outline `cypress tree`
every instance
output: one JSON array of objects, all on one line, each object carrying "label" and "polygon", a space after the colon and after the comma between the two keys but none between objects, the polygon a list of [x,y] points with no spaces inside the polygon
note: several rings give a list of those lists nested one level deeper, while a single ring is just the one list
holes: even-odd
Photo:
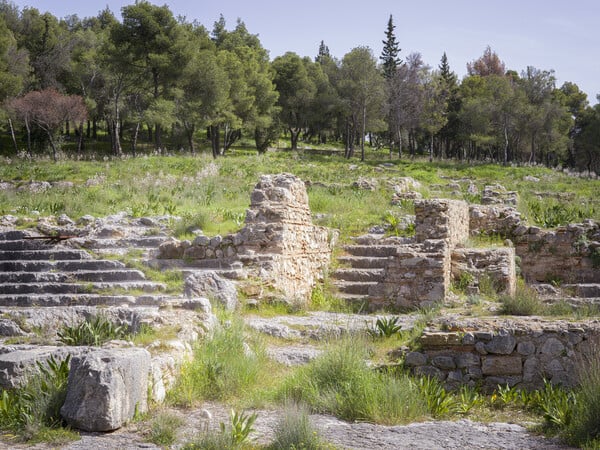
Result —
[{"label": "cypress tree", "polygon": [[393,23],[392,15],[390,15],[388,22],[386,33],[386,39],[382,41],[384,45],[380,59],[383,61],[383,71],[385,79],[390,79],[394,74],[397,68],[402,62],[398,55],[401,49],[400,49],[394,33],[395,26]]}]

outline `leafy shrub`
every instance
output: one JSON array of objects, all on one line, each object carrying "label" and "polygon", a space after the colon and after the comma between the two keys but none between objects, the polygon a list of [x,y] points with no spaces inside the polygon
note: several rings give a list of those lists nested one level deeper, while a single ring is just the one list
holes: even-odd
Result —
[{"label": "leafy shrub", "polygon": [[545,201],[532,200],[527,203],[527,207],[529,211],[529,215],[536,225],[546,228],[552,228],[583,220],[584,219],[593,217],[595,212],[593,206],[585,205],[579,205],[575,203],[571,203],[543,200]]},{"label": "leafy shrub", "polygon": [[467,288],[473,283],[474,279],[473,275],[467,272],[462,272],[458,278],[454,279],[452,286],[455,290],[461,293],[465,293]]},{"label": "leafy shrub", "polygon": [[45,429],[61,427],[62,421],[60,411],[65,399],[69,369],[70,355],[63,360],[57,360],[52,356],[44,362],[38,361],[36,370],[29,374],[21,387],[11,390],[3,390],[0,399],[0,428],[5,431],[15,432],[25,439],[30,440]]},{"label": "leafy shrub", "polygon": [[424,377],[417,379],[416,383],[429,412],[434,418],[438,418],[446,416],[458,411],[458,404],[452,393],[448,392],[437,378],[433,377]]},{"label": "leafy shrub", "polygon": [[295,403],[291,403],[285,406],[282,416],[278,422],[275,431],[275,437],[274,442],[267,448],[270,450],[286,450],[293,449],[320,450],[323,446],[316,430],[310,421],[308,409]]},{"label": "leafy shrub", "polygon": [[99,346],[108,341],[116,339],[124,339],[128,337],[127,327],[121,325],[117,325],[108,319],[105,315],[101,314],[89,317],[85,320],[74,326],[63,326],[58,332],[58,337],[61,342],[67,345],[74,346]]}]

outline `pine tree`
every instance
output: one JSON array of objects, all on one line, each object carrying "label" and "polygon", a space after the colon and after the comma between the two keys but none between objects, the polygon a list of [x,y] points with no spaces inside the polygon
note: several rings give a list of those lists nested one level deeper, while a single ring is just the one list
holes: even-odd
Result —
[{"label": "pine tree", "polygon": [[393,23],[392,15],[390,15],[388,22],[386,33],[386,39],[382,42],[384,45],[380,59],[383,61],[383,71],[385,78],[390,79],[394,74],[397,68],[402,62],[398,55],[401,49],[400,49],[394,33],[395,26]]},{"label": "pine tree", "polygon": [[322,40],[319,46],[319,49],[317,57],[315,58],[315,62],[320,63],[322,64],[326,59],[331,58],[330,52],[329,49],[327,45],[326,46],[323,40]]}]

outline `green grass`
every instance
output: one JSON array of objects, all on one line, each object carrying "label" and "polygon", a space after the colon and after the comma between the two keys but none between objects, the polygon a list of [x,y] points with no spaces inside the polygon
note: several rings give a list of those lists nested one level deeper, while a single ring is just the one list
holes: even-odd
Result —
[{"label": "green grass", "polygon": [[417,388],[407,375],[375,372],[366,365],[369,350],[364,341],[356,337],[333,343],[323,355],[295,372],[285,381],[279,392],[279,398],[283,401],[293,401],[299,403],[304,403],[316,412],[333,414],[343,419],[352,421],[361,420],[387,424],[398,423],[406,423],[423,418],[427,413],[426,406],[421,397]]},{"label": "green grass", "polygon": [[[88,213],[99,217],[127,210],[134,216],[169,214],[181,217],[181,221],[173,222],[177,235],[184,236],[192,229],[199,228],[209,235],[229,233],[240,228],[251,192],[261,174],[290,172],[311,183],[308,192],[312,213],[320,215],[316,223],[340,229],[342,242],[374,225],[384,225],[388,219],[410,211],[390,205],[393,192],[387,181],[399,176],[410,176],[422,183],[424,193],[432,183],[441,185],[443,196],[450,191],[444,187],[450,179],[468,178],[481,189],[485,184],[495,184],[499,179],[507,189],[520,191],[520,209],[530,221],[535,221],[530,206],[540,202],[536,196],[536,192],[570,192],[577,201],[568,203],[568,207],[577,219],[585,217],[600,219],[600,198],[596,195],[600,188],[600,181],[576,178],[544,168],[511,167],[489,164],[468,165],[448,162],[429,162],[417,160],[390,160],[382,153],[371,152],[364,164],[335,155],[316,155],[309,152],[276,152],[259,155],[250,152],[236,151],[216,160],[204,154],[197,156],[157,156],[101,161],[35,161],[12,159],[10,164],[0,164],[0,180],[23,184],[29,181],[70,181],[76,184],[74,188],[53,188],[41,195],[26,191],[0,190],[0,214],[31,216],[34,210],[44,215],[65,213],[74,219]],[[352,188],[352,183],[360,177],[376,178],[380,185],[374,192]],[[538,184],[522,180],[527,175],[533,175],[541,179]],[[380,171],[377,166],[383,161],[393,166]],[[90,178],[99,181],[98,185],[85,185]],[[384,216],[385,211],[391,211],[390,217]]]},{"label": "green grass", "polygon": [[275,429],[275,433],[274,441],[268,446],[268,450],[286,450],[293,449],[320,450],[325,448],[325,445],[320,437],[316,428],[311,422],[309,416],[309,411],[305,406],[294,403],[288,403],[285,407]]},{"label": "green grass", "polygon": [[60,413],[60,409],[64,402],[66,395],[70,356],[63,360],[57,360],[51,357],[47,360],[38,362],[36,367],[32,369],[20,387],[9,390],[3,390],[0,395],[0,430],[14,435],[19,439],[29,441],[61,441],[76,439],[74,434],[62,429],[62,419]]},{"label": "green grass", "polygon": [[168,399],[173,404],[181,406],[191,406],[202,400],[228,400],[241,397],[258,383],[261,369],[265,364],[265,354],[261,344],[258,340],[254,340],[245,332],[242,319],[235,317],[218,326],[207,339],[195,345],[193,359],[182,366],[181,373],[175,385],[174,389],[169,392]]}]

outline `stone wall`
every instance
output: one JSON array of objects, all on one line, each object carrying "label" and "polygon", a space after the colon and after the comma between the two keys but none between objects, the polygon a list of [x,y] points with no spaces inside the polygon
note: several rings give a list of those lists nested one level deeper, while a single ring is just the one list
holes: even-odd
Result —
[{"label": "stone wall", "polygon": [[470,227],[472,235],[483,234],[496,234],[512,240],[515,246],[516,254],[521,260],[520,268],[526,281],[530,283],[545,282],[553,280],[569,283],[600,283],[600,225],[592,220],[586,220],[582,223],[563,226],[548,230],[544,230],[536,226],[527,226],[515,208],[505,206],[470,205]]},{"label": "stone wall", "polygon": [[514,207],[498,205],[480,205],[474,204],[469,206],[469,210],[470,222],[469,226],[471,235],[488,234],[493,234],[505,237],[510,237],[520,226],[524,226],[519,212]]},{"label": "stone wall", "polygon": [[528,227],[514,234],[513,238],[517,254],[521,259],[521,269],[526,282],[543,282],[554,281],[568,283],[600,283],[600,228],[598,223],[590,220],[580,224],[572,224],[565,227],[559,227],[553,230],[543,230],[537,227]]},{"label": "stone wall", "polygon": [[479,292],[480,282],[486,275],[489,278],[495,291],[503,294],[514,295],[516,287],[516,277],[515,254],[514,248],[506,247],[498,248],[456,248],[452,253],[451,259],[452,263],[452,278],[456,280],[464,273],[469,274],[473,280],[473,287],[475,292]]},{"label": "stone wall", "polygon": [[439,199],[434,200],[421,200],[415,201],[415,229],[417,242],[422,242],[428,239],[444,239],[448,241],[450,248],[454,248],[458,244],[465,242],[469,236],[469,209],[466,202],[457,200]]},{"label": "stone wall", "polygon": [[441,239],[437,240],[427,240],[422,243],[398,246],[394,256],[387,265],[384,280],[368,294],[375,299],[373,303],[398,309],[410,309],[429,305],[445,299],[450,286],[450,269],[451,265],[449,245],[446,240]]},{"label": "stone wall", "polygon": [[170,259],[207,260],[219,260],[225,263],[240,261],[256,276],[260,277],[276,289],[281,291],[287,301],[308,300],[316,280],[330,261],[331,251],[335,241],[335,232],[326,228],[313,225],[305,185],[300,179],[290,174],[263,175],[251,195],[251,204],[246,214],[246,220],[244,228],[238,232],[224,237],[218,236],[213,237],[199,236],[192,242],[180,242],[173,240],[160,246],[158,258]]},{"label": "stone wall", "polygon": [[491,391],[499,385],[517,386],[525,389],[542,388],[545,379],[555,385],[572,386],[577,384],[577,368],[581,361],[593,354],[597,353],[597,344],[600,337],[600,326],[596,323],[537,322],[532,319],[527,322],[510,322],[487,324],[458,331],[444,332],[425,332],[421,338],[421,350],[417,352],[410,352],[405,355],[405,363],[415,374],[434,376],[445,382],[450,387],[456,387],[463,384],[472,385],[481,385],[486,390]]}]

